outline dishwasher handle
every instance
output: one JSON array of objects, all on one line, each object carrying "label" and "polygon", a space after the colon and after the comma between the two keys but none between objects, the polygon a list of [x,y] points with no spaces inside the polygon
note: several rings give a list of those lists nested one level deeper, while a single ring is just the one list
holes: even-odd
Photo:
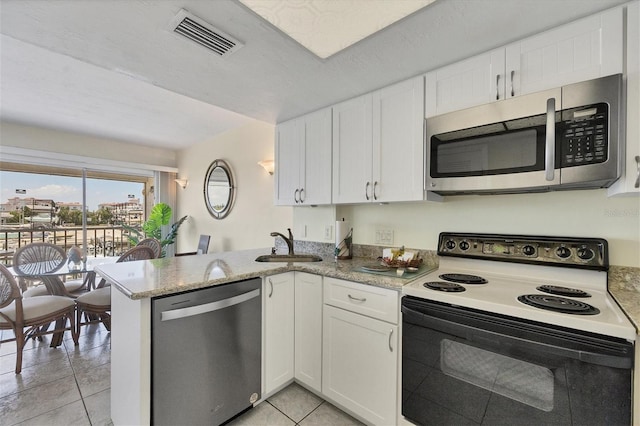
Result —
[{"label": "dishwasher handle", "polygon": [[245,302],[259,296],[260,294],[259,288],[251,291],[225,299],[204,304],[161,312],[161,321],[166,321],[184,318],[196,315],[198,315],[219,310]]}]

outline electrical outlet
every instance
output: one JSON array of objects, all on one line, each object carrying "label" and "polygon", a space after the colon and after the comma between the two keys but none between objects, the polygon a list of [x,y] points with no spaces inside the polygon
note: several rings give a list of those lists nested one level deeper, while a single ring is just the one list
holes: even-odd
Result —
[{"label": "electrical outlet", "polygon": [[333,240],[334,236],[333,235],[333,226],[331,225],[327,225],[325,226],[324,235],[324,239],[327,240]]},{"label": "electrical outlet", "polygon": [[307,236],[307,225],[301,225],[299,229],[300,232],[299,233],[300,238],[306,238]]},{"label": "electrical outlet", "polygon": [[376,244],[387,245],[393,245],[394,243],[394,231],[390,229],[377,229],[375,232],[375,242]]}]

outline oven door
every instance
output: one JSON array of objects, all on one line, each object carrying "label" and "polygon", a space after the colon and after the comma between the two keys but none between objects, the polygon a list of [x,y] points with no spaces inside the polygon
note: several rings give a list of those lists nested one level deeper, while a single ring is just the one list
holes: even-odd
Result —
[{"label": "oven door", "polygon": [[548,325],[425,300],[405,295],[402,300],[403,328],[402,355],[402,415],[418,424],[450,425],[479,424],[539,425],[548,424],[605,424],[628,425],[631,421],[631,402],[633,345],[627,341]]},{"label": "oven door", "polygon": [[546,190],[560,183],[559,155],[560,140],[562,136],[561,126],[555,125],[561,122],[561,89],[554,89],[441,115],[427,119],[427,163],[428,169],[426,186],[428,190],[440,193],[479,192],[502,192],[528,190]]}]

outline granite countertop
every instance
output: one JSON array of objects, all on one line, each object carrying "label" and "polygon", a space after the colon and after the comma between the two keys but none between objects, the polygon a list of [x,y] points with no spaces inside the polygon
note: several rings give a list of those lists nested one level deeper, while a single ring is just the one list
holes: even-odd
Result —
[{"label": "granite countertop", "polygon": [[254,261],[257,256],[270,253],[270,248],[264,248],[200,255],[174,257],[96,266],[95,271],[128,297],[134,300],[141,299],[208,287],[246,279],[294,271],[299,271],[358,282],[400,291],[403,285],[436,268],[435,264],[425,262],[417,273],[407,274],[401,278],[394,276],[364,272],[360,269],[363,265],[375,263],[371,258],[357,258],[335,261],[333,257],[325,257],[322,262],[297,262],[293,263],[267,262],[263,263]]},{"label": "granite countertop", "polygon": [[636,332],[640,332],[640,268],[617,266],[611,266],[608,275],[608,287],[609,291],[621,307],[636,328]]}]

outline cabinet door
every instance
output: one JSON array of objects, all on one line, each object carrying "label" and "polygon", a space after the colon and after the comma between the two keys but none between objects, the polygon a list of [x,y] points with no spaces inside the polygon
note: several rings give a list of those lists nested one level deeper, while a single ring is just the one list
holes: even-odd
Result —
[{"label": "cabinet door", "polygon": [[373,188],[372,192],[373,200],[385,202],[422,200],[424,183],[423,177],[424,113],[424,77],[420,76],[382,89],[373,94]]},{"label": "cabinet door", "polygon": [[275,176],[275,205],[295,205],[299,196],[301,167],[301,163],[304,147],[304,129],[299,123],[299,119],[295,119],[279,124],[276,128],[275,161],[276,165]]},{"label": "cabinet door", "polygon": [[630,3],[627,10],[626,80],[626,148],[624,172],[619,181],[615,182],[608,190],[609,195],[640,194],[640,119],[640,64],[640,2]]},{"label": "cabinet door", "polygon": [[494,101],[500,99],[504,99],[504,49],[500,48],[450,65],[430,72],[425,75],[425,117],[429,117]]},{"label": "cabinet door", "polygon": [[303,165],[304,169],[301,175],[301,192],[299,198],[302,205],[331,204],[332,160],[331,156],[332,148],[332,124],[331,107],[303,116],[305,140],[305,152]]},{"label": "cabinet door", "polygon": [[355,203],[368,202],[372,200],[372,95],[369,94],[341,103],[333,107],[333,187],[332,195],[334,204],[345,203]]},{"label": "cabinet door", "polygon": [[398,345],[397,326],[333,307],[324,304],[323,370],[323,380],[322,384],[323,394],[373,424],[388,425],[396,423],[397,356]]},{"label": "cabinet door", "polygon": [[265,325],[264,346],[264,393],[268,394],[293,379],[294,375],[294,272],[266,277],[264,281],[264,319]]},{"label": "cabinet door", "polygon": [[295,378],[318,392],[321,392],[322,352],[322,276],[296,272],[295,277]]},{"label": "cabinet door", "polygon": [[507,97],[517,96],[609,75],[623,72],[623,25],[622,8],[616,8],[562,26],[525,39],[507,46],[506,53]]}]

